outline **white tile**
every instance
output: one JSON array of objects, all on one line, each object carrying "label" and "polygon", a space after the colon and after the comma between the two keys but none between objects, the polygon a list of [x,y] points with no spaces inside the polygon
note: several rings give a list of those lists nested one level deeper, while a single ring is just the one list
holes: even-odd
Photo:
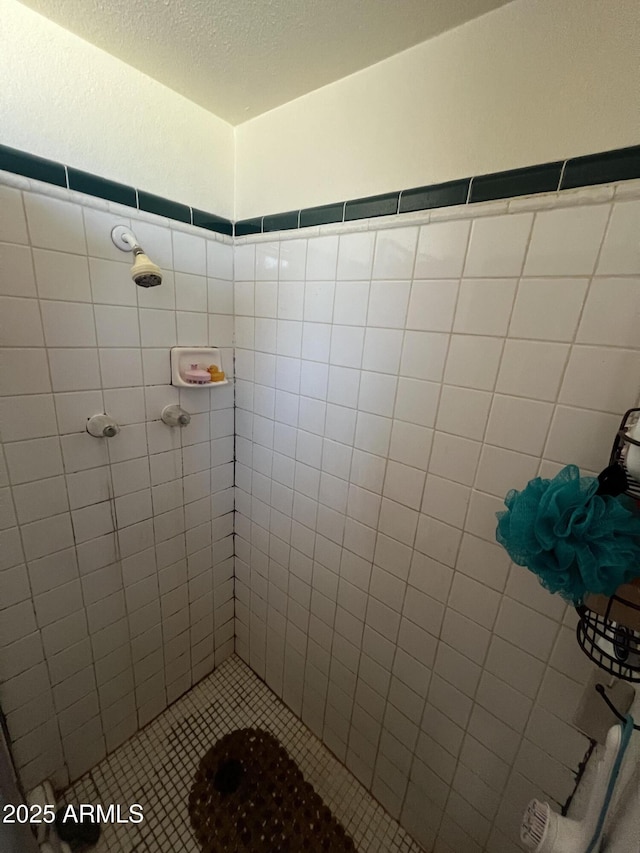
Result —
[{"label": "white tile", "polygon": [[138,313],[136,309],[107,305],[96,305],[95,309],[96,325],[98,336],[98,345],[105,347],[135,347],[140,346],[140,331],[138,323]]},{"label": "white tile", "polygon": [[346,367],[358,368],[361,366],[363,345],[364,345],[364,329],[359,327],[345,326],[334,326],[332,330],[331,339],[331,350],[330,359],[331,363]]},{"label": "white tile", "polygon": [[[207,276],[216,278],[230,280],[233,278],[233,246],[225,245],[214,240],[207,240]],[[167,258],[167,262],[171,259]]]},{"label": "white tile", "polygon": [[72,517],[75,541],[79,543],[88,541],[112,532],[114,527],[111,502],[104,502],[81,508],[72,511]]},{"label": "white tile", "polygon": [[19,521],[24,523],[59,514],[68,510],[68,502],[66,485],[63,476],[45,479],[40,479],[34,483],[29,483],[19,486],[14,486],[13,492]]},{"label": "white tile", "polygon": [[633,348],[637,346],[637,322],[640,315],[640,279],[636,278],[594,278],[591,284],[576,337],[577,342],[584,343],[618,346]]},{"label": "white tile", "polygon": [[0,489],[0,529],[4,530],[8,528],[15,527],[17,523],[10,489],[5,487]]},{"label": "white tile", "polygon": [[0,635],[2,639],[3,646],[16,642],[32,633],[36,630],[36,625],[34,617],[32,601],[24,601],[3,609],[3,621]]},{"label": "white tile", "polygon": [[[383,497],[380,511],[379,526],[380,533],[389,537],[389,542],[396,540],[404,544],[402,548],[397,542],[393,542],[392,557],[384,567],[406,580],[409,571],[410,557],[409,549],[414,541],[418,520],[418,512],[413,509]],[[379,536],[378,545],[382,537]]]},{"label": "white tile", "polygon": [[[234,247],[234,274],[236,280],[256,280],[255,269],[256,246],[252,244],[247,245],[238,245]],[[265,278],[265,276],[260,276],[260,278]]]},{"label": "white tile", "polygon": [[533,214],[524,213],[490,217],[482,217],[474,220],[464,272],[465,276],[483,277],[494,276],[520,276],[533,220]]},{"label": "white tile", "polygon": [[220,314],[233,315],[233,302],[234,298],[233,289],[233,283],[228,281],[224,281],[214,278],[207,279],[208,293],[208,311]]},{"label": "white tile", "polygon": [[64,300],[82,302],[91,302],[91,293],[88,262],[86,257],[62,252],[39,249],[33,249],[33,255],[38,293],[41,299]]},{"label": "white tile", "polygon": [[468,221],[460,220],[456,221],[429,224],[421,227],[416,257],[414,278],[457,278],[461,275],[467,246],[470,225]]},{"label": "white tile", "polygon": [[434,438],[429,465],[429,472],[465,485],[473,485],[481,447],[479,442],[441,432],[436,432]]},{"label": "white tile", "polygon": [[574,464],[591,471],[601,471],[607,464],[612,444],[619,425],[619,416],[610,414],[562,406],[558,406],[554,415],[544,453],[545,458],[565,464]]},{"label": "white tile", "polygon": [[[173,259],[171,233],[169,228],[138,219],[134,221],[134,232],[147,255],[164,270],[173,267]],[[232,263],[232,248],[208,241],[222,249],[226,248],[230,259],[228,263]],[[209,275],[215,275],[214,271]]]},{"label": "white tile", "polygon": [[486,629],[448,607],[445,611],[439,638],[457,651],[468,660],[479,664],[483,664],[491,638],[491,633]]},{"label": "white tile", "polygon": [[191,275],[186,273],[176,272],[174,277],[176,306],[177,310],[190,311],[207,311],[208,298],[207,289],[207,282],[203,275]]},{"label": "white tile", "polygon": [[94,468],[84,471],[73,473],[67,475],[67,486],[70,508],[75,509],[108,500],[113,496],[110,491],[110,480],[107,467],[99,468]]},{"label": "white tile", "polygon": [[467,335],[451,335],[444,376],[444,380],[447,384],[467,387],[483,390],[493,390],[503,348],[503,342],[496,338]]},{"label": "white tile", "polygon": [[485,669],[501,678],[505,682],[531,699],[535,699],[545,671],[544,663],[498,637],[494,635],[486,660]]},{"label": "white tile", "polygon": [[96,345],[96,336],[93,309],[91,305],[80,303],[46,301],[42,300],[41,305],[42,317],[47,347],[90,347]]},{"label": "white tile", "polygon": [[380,494],[382,491],[385,473],[385,461],[384,457],[372,454],[359,449],[353,451],[351,459],[351,467],[350,472],[345,472],[345,477],[348,477],[349,481],[370,491]]},{"label": "white tile", "polygon": [[33,394],[51,391],[51,386],[47,364],[47,355],[44,349],[13,348],[13,349],[0,349],[0,396],[22,395],[26,393]]},{"label": "white tile", "polygon": [[504,396],[496,394],[494,399],[486,435],[487,442],[500,447],[534,455],[541,455],[553,411],[552,404],[529,399]]},{"label": "white tile", "polygon": [[453,581],[449,601],[450,606],[473,621],[488,629],[492,629],[500,604],[500,594],[492,590],[472,579],[460,574],[455,574]]},{"label": "white tile", "polygon": [[62,436],[60,441],[64,460],[65,472],[70,473],[97,467],[106,464],[108,457],[106,443],[96,439],[85,431],[77,434]]},{"label": "white tile", "polygon": [[448,386],[443,386],[436,425],[437,429],[457,435],[478,440],[482,440],[491,402],[491,394],[487,392]]},{"label": "white tile", "polygon": [[527,652],[542,660],[548,660],[558,629],[556,622],[516,602],[506,596],[502,602],[494,629],[494,633]]},{"label": "white tile", "polygon": [[637,351],[599,347],[575,346],[572,350],[559,397],[561,403],[617,413],[625,411],[630,405],[629,400],[635,400],[637,393],[637,383],[636,378],[640,369],[640,353]]},{"label": "white tile", "polygon": [[281,281],[299,281],[303,279],[305,275],[306,261],[307,241],[303,239],[284,240],[280,245],[279,268],[279,277]]},{"label": "white tile", "polygon": [[56,435],[58,433],[52,395],[27,395],[20,397],[6,397],[0,398],[0,434],[5,442]]},{"label": "white tile", "polygon": [[123,225],[131,230],[131,222],[128,218],[122,217],[118,214],[104,212],[91,207],[83,207],[83,212],[88,254],[95,257],[121,261],[127,257],[113,242],[111,238],[111,231],[117,225]]},{"label": "white tile", "polygon": [[393,501],[418,509],[421,502],[425,479],[425,472],[390,460],[387,464],[384,482],[383,495]]},{"label": "white tile", "polygon": [[400,368],[400,375],[437,382],[442,379],[449,340],[449,335],[443,334],[415,331],[407,331],[405,333]]},{"label": "white tile", "polygon": [[547,275],[587,275],[593,272],[596,260],[602,241],[610,210],[609,205],[594,205],[544,211],[537,213],[525,264],[524,274],[528,276]]},{"label": "white tile", "polygon": [[82,209],[77,205],[47,196],[30,193],[25,193],[24,198],[31,242],[35,246],[80,254],[86,254],[86,247],[82,214]]},{"label": "white tile", "polygon": [[496,391],[500,393],[531,398],[539,400],[555,401],[569,353],[569,346],[564,344],[516,340],[506,340],[500,371],[496,385]]},{"label": "white tile", "polygon": [[98,352],[94,349],[50,349],[49,354],[49,365],[51,369],[51,379],[54,391],[81,391],[87,389],[100,387],[100,375],[98,367]]},{"label": "white tile", "polygon": [[278,311],[277,315],[279,319],[294,320],[303,320],[304,296],[304,283],[300,281],[296,282],[288,282],[281,282],[278,286]]},{"label": "white tile", "polygon": [[637,238],[640,228],[640,201],[631,201],[614,204],[611,216],[598,262],[597,273],[601,275],[611,275],[640,274],[640,249]]},{"label": "white tile", "polygon": [[87,419],[93,415],[104,411],[103,395],[101,391],[87,391],[55,394],[55,405],[60,434],[64,434],[85,431]]},{"label": "white tile", "polygon": [[[276,242],[260,243],[255,246],[255,280],[277,280],[279,269],[279,251],[280,245],[277,241]],[[254,275],[245,276],[250,280],[254,279]],[[242,265],[244,259],[240,258]]]},{"label": "white tile", "polygon": [[358,406],[360,410],[388,417],[393,415],[396,392],[397,380],[396,376],[392,375],[362,371],[358,401]]},{"label": "white tile", "polygon": [[[277,320],[277,354],[294,358],[300,358],[301,354],[302,340],[302,323],[297,321]],[[238,321],[236,321],[236,342],[238,337]]]},{"label": "white tile", "polygon": [[394,460],[425,471],[427,467],[433,434],[432,430],[421,426],[394,420],[392,429],[389,453],[389,458]]},{"label": "white tile", "polygon": [[0,294],[8,296],[15,296],[30,297],[36,295],[35,282],[31,257],[31,250],[26,246],[4,243],[0,243]]},{"label": "white tile", "polygon": [[575,333],[587,288],[588,280],[577,278],[549,279],[531,279],[521,279],[518,290],[509,329],[509,336],[514,337],[564,341],[571,341]]},{"label": "white tile", "polygon": [[453,332],[482,335],[504,336],[507,331],[516,288],[516,280],[512,279],[470,279],[461,281],[459,295],[453,327]]},{"label": "white tile", "polygon": [[168,348],[176,345],[176,331],[175,314],[169,311],[149,309],[142,309],[139,311],[140,323],[141,339],[143,347],[161,347]]},{"label": "white tile", "polygon": [[395,329],[377,329],[367,328],[365,335],[362,362],[363,370],[370,370],[385,373],[397,374],[399,369],[403,342],[403,332]]},{"label": "white tile", "polygon": [[142,386],[142,370],[141,353],[139,349],[113,349],[100,349],[100,367],[102,378],[102,387],[107,388],[113,388],[137,386]]},{"label": "white tile", "polygon": [[62,459],[58,437],[52,437],[12,443],[5,446],[5,451],[11,482],[15,484],[29,482],[57,475],[62,473]]},{"label": "white tile", "polygon": [[11,528],[0,533],[0,543],[1,547],[0,554],[0,570],[8,569],[24,562],[24,557],[18,528]]},{"label": "white tile", "polygon": [[440,391],[440,386],[436,383],[400,377],[397,386],[394,415],[397,419],[424,426],[433,427],[435,420]]},{"label": "white tile", "polygon": [[176,271],[204,276],[207,272],[206,265],[206,240],[202,237],[176,230],[172,230],[173,253],[174,267]]},{"label": "white tile", "polygon": [[347,280],[369,279],[371,274],[375,234],[371,232],[357,232],[355,233],[340,235],[337,270],[337,278]]},{"label": "white tile", "polygon": [[538,457],[515,452],[507,449],[485,445],[482,449],[475,484],[476,488],[484,492],[503,497],[511,488],[522,489],[530,479],[535,477],[538,469],[539,461]]},{"label": "white tile", "polygon": [[124,389],[105,390],[103,394],[105,405],[105,410],[121,425],[135,423],[140,423],[146,419],[145,410],[144,392],[142,388],[122,388]]},{"label": "white tile", "polygon": [[391,328],[404,328],[406,319],[411,285],[409,281],[375,281],[371,283],[367,320],[367,325]]},{"label": "white tile", "polygon": [[[332,322],[335,288],[335,281],[307,281],[304,287],[304,300],[303,315],[305,320],[320,323],[328,323]],[[259,316],[275,316],[275,312],[264,314],[264,309],[258,311],[258,290],[256,296],[256,311]]]},{"label": "white tile", "polygon": [[397,228],[378,232],[376,242],[372,278],[377,279],[408,279],[412,277],[418,234],[418,229],[414,227],[408,228]]},{"label": "white tile", "polygon": [[451,330],[458,291],[458,280],[436,280],[422,281],[414,280],[411,290],[406,323],[406,329],[442,332],[446,332]]},{"label": "white tile", "polygon": [[335,278],[336,272],[339,237],[336,235],[309,239],[306,260],[306,281],[315,281]]},{"label": "white tile", "polygon": [[109,456],[112,463],[119,462],[144,456],[147,454],[147,442],[145,424],[133,424],[123,426],[118,434],[109,440],[108,445]]},{"label": "white tile", "polygon": [[[89,263],[89,272],[94,303],[136,306],[138,297],[136,291],[139,290],[131,279],[130,264],[126,263],[90,258]],[[152,288],[153,292],[160,288]]]},{"label": "white tile", "polygon": [[493,543],[495,539],[496,521],[496,513],[504,509],[503,502],[497,497],[474,490],[471,495],[469,510],[466,522],[466,529],[469,533]]},{"label": "white tile", "polygon": [[24,347],[33,346],[42,346],[44,341],[39,309],[37,300],[25,298],[17,298],[5,296],[0,296],[0,338],[4,346]]},{"label": "white tile", "polygon": [[69,548],[73,543],[73,536],[69,514],[65,513],[27,524],[22,526],[22,535],[26,559],[30,561],[62,549]]},{"label": "white tile", "polygon": [[365,326],[367,318],[367,309],[369,297],[369,282],[338,281],[335,288],[335,293],[333,313],[333,322],[340,325]]},{"label": "white tile", "polygon": [[456,527],[462,528],[463,526],[470,494],[469,487],[428,473],[421,510],[428,515],[441,521]]},{"label": "white tile", "polygon": [[[179,346],[207,346],[209,339],[209,327],[207,315],[203,313],[187,312],[177,312],[176,316],[177,328],[177,342]],[[216,334],[215,338],[215,342],[218,346],[222,346],[226,344],[232,345],[232,332],[230,332],[228,341],[220,334]]]},{"label": "white tile", "polygon": [[0,185],[0,240],[15,243],[27,244],[29,242],[22,200],[22,193],[14,188]]}]

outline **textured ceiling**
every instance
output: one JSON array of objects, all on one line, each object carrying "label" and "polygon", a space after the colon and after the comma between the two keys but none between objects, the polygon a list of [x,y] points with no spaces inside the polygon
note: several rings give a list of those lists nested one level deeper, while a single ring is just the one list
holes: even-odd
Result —
[{"label": "textured ceiling", "polygon": [[505,4],[508,0],[21,0],[31,8],[235,125],[370,65]]}]

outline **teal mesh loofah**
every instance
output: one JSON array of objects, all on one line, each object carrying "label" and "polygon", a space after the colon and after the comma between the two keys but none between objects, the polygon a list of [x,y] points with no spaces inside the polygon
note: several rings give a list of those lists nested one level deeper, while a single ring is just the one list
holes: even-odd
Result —
[{"label": "teal mesh loofah", "polygon": [[626,499],[597,495],[598,482],[596,478],[581,477],[577,466],[566,466],[553,480],[534,478],[522,491],[510,490],[505,499],[506,511],[497,513],[498,523],[496,533],[497,540],[507,551],[514,562],[529,569],[539,576],[541,583],[552,593],[559,592],[568,602],[578,603],[589,593],[612,595],[619,586],[640,575],[640,516]]}]

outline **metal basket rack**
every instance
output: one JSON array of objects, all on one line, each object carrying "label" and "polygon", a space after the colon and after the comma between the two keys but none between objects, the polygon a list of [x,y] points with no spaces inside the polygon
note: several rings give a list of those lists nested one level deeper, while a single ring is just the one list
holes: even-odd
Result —
[{"label": "metal basket rack", "polygon": [[[621,587],[609,598],[602,596],[589,596],[582,605],[576,608],[579,618],[576,633],[578,642],[584,653],[600,667],[618,678],[632,682],[640,683],[640,585],[635,582]],[[610,466],[621,466],[626,476],[626,487],[623,493],[640,503],[640,482],[630,475],[625,463],[626,449],[630,443],[640,447],[640,442],[630,437],[628,431],[640,418],[640,408],[632,408],[625,413],[614,441],[609,462]]]}]

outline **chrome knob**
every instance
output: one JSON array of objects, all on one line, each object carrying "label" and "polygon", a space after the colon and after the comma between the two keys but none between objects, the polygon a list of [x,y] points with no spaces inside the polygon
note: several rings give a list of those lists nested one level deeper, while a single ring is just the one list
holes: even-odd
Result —
[{"label": "chrome knob", "polygon": [[119,433],[120,429],[117,423],[111,417],[104,413],[100,413],[88,418],[86,428],[88,433],[95,437],[102,438],[111,438],[115,436]]},{"label": "chrome knob", "polygon": [[164,423],[170,426],[178,426],[183,427],[189,425],[192,416],[178,405],[169,405],[164,408],[161,413],[161,418]]}]

